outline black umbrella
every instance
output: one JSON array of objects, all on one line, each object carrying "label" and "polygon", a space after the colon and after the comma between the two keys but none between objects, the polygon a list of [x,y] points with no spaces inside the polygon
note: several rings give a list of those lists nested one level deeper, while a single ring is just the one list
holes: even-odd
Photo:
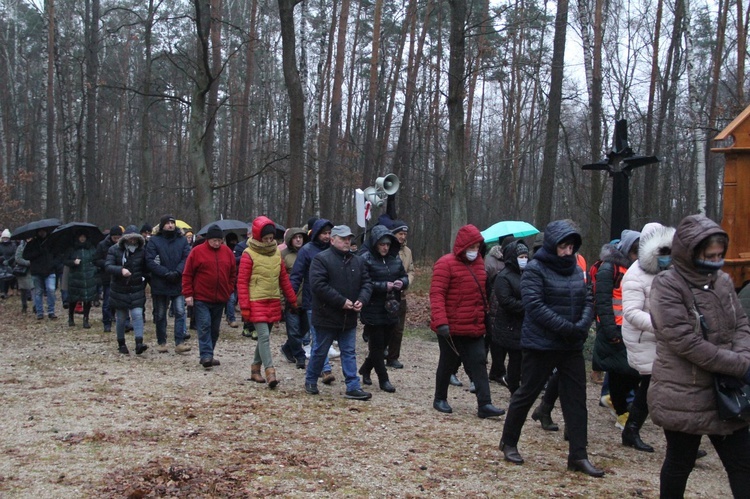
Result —
[{"label": "black umbrella", "polygon": [[62,224],[58,218],[50,218],[36,221],[23,225],[15,229],[12,234],[11,239],[16,240],[21,240],[36,236],[38,230],[43,229],[47,230],[49,232]]},{"label": "black umbrella", "polygon": [[205,236],[210,227],[215,224],[222,230],[224,238],[229,233],[234,233],[241,237],[246,235],[249,231],[249,227],[247,223],[239,220],[229,219],[222,219],[210,223],[204,226],[198,231],[197,235]]},{"label": "black umbrella", "polygon": [[77,239],[78,235],[82,233],[86,235],[88,241],[95,245],[102,240],[105,236],[97,226],[89,223],[81,222],[70,222],[56,228],[48,237],[43,244],[47,247],[54,253],[63,253],[68,249],[74,246]]}]

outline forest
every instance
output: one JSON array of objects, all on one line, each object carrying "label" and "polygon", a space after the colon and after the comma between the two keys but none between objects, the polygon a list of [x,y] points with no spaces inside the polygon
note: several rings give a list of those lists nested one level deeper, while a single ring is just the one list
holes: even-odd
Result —
[{"label": "forest", "polygon": [[169,212],[197,227],[222,217],[249,221],[262,213],[287,226],[301,226],[313,214],[355,227],[354,189],[373,185],[376,178],[392,171],[401,180],[394,211],[410,225],[410,244],[420,260],[431,260],[448,250],[457,227],[470,222],[483,229],[500,220],[526,220],[541,228],[555,218],[572,218],[580,225],[588,257],[609,237],[612,179],[605,171],[582,170],[583,165],[600,161],[611,149],[615,120],[627,119],[630,146],[637,154],[658,156],[659,163],[632,170],[630,181],[630,223],[637,230],[650,220],[674,225],[686,214],[700,212],[721,221],[723,155],[710,152],[714,137],[747,106],[747,37],[750,9],[738,0],[416,0],[0,0],[0,226],[13,228],[36,217],[89,222],[105,227],[156,221]]}]

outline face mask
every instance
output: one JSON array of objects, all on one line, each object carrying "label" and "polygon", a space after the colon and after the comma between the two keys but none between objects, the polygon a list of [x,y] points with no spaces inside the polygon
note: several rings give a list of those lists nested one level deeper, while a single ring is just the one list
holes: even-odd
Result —
[{"label": "face mask", "polygon": [[126,244],[125,246],[127,250],[131,253],[135,252],[136,248],[137,250],[137,245],[133,244]]},{"label": "face mask", "polygon": [[466,254],[466,258],[470,261],[475,261],[478,255],[478,251],[467,251]]},{"label": "face mask", "polygon": [[528,262],[528,258],[517,258],[517,262],[519,266],[519,267],[522,271],[526,266]]},{"label": "face mask", "polygon": [[659,256],[657,259],[659,269],[664,270],[668,268],[671,264],[671,256],[667,255],[668,256]]},{"label": "face mask", "polygon": [[695,259],[694,263],[698,270],[701,271],[714,272],[719,270],[723,267],[724,263],[724,259],[717,261],[711,261],[699,259]]}]

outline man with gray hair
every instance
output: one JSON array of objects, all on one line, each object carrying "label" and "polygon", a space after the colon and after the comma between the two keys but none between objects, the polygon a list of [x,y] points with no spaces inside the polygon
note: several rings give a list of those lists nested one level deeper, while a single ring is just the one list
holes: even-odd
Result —
[{"label": "man with gray hair", "polygon": [[305,390],[312,395],[318,395],[317,379],[323,367],[327,353],[334,340],[338,341],[341,354],[340,359],[346,386],[345,398],[360,400],[368,400],[373,395],[362,390],[357,372],[357,365],[355,348],[357,319],[358,313],[369,300],[372,292],[372,285],[364,263],[361,258],[349,252],[353,234],[347,225],[337,225],[331,231],[331,246],[314,257],[310,266],[309,281],[312,294],[312,324],[316,332],[316,339],[306,373]]}]

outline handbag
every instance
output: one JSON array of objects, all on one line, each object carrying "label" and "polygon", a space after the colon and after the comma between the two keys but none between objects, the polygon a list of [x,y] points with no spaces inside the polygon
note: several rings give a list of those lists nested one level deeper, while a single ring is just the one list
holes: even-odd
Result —
[{"label": "handbag", "polygon": [[13,266],[12,270],[12,274],[17,277],[22,277],[28,274],[29,268],[28,266],[22,265],[17,263]]},{"label": "handbag", "polygon": [[384,306],[387,313],[388,317],[393,318],[398,317],[400,309],[401,304],[399,298],[398,300],[397,295],[393,290],[388,292],[387,291],[386,300]]},{"label": "handbag", "polygon": [[[722,421],[741,421],[750,422],[750,386],[737,378],[717,373],[714,373],[714,389],[719,417]],[[705,319],[694,301],[694,305],[698,315],[703,338],[708,341],[707,331],[708,329]]]},{"label": "handbag", "polygon": [[0,265],[0,281],[10,281],[14,279],[15,278],[14,274],[13,274],[10,266],[6,265],[2,264],[4,265]]}]

